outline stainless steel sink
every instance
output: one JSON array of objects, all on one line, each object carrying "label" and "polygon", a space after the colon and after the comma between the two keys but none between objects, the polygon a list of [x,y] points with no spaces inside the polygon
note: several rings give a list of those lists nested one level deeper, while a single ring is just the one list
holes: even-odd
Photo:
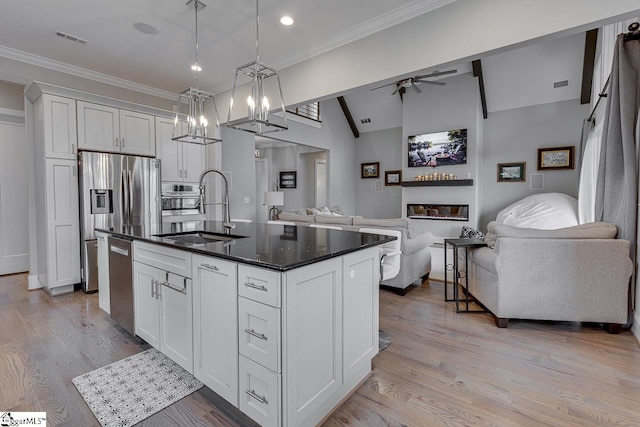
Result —
[{"label": "stainless steel sink", "polygon": [[170,240],[180,245],[193,245],[217,242],[223,242],[232,241],[240,238],[244,238],[247,236],[242,236],[208,232],[202,231],[193,231],[191,232],[170,233],[162,234],[156,234],[155,237],[160,237],[164,239]]}]

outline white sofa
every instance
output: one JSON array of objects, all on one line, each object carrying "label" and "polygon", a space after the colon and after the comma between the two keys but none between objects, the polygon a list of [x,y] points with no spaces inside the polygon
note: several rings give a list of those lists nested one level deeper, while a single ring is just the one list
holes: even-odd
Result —
[{"label": "white sofa", "polygon": [[509,319],[526,319],[604,323],[611,333],[619,332],[620,325],[627,322],[629,280],[633,268],[629,253],[630,245],[628,241],[615,238],[617,230],[614,224],[592,223],[552,230],[518,228],[493,222],[489,226],[486,242],[491,246],[473,250],[470,255],[469,276],[469,292],[493,314],[498,327],[507,327]]},{"label": "white sofa", "polygon": [[[395,277],[382,282],[382,286],[390,289],[401,295],[405,295],[409,286],[416,281],[427,279],[431,270],[431,257],[430,246],[433,241],[433,234],[428,232],[415,234],[406,219],[370,219],[353,216],[341,215],[314,214],[303,215],[299,213],[284,212],[279,214],[278,220],[291,221],[300,226],[308,226],[313,223],[339,226],[344,230],[357,231],[361,228],[390,228],[399,230],[402,234],[401,250],[402,250],[400,270],[399,274]],[[301,212],[305,210],[295,210]]]}]

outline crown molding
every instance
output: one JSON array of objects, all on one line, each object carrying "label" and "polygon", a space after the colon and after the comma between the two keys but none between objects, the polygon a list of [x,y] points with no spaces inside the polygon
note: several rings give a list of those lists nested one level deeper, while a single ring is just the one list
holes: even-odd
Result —
[{"label": "crown molding", "polygon": [[282,69],[327,52],[406,21],[454,2],[456,0],[416,0],[412,2],[364,22],[353,27],[326,40],[314,48],[302,51],[283,57],[271,62],[276,69]]},{"label": "crown molding", "polygon": [[172,100],[177,99],[177,94],[168,91],[137,83],[105,74],[61,62],[15,49],[0,45],[0,57],[2,57],[59,72],[107,84],[137,92],[165,99]]}]

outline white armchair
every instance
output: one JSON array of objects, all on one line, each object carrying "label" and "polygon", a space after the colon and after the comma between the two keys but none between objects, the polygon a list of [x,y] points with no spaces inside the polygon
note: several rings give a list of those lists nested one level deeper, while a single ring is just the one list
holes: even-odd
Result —
[{"label": "white armchair", "polygon": [[633,266],[629,254],[629,241],[615,238],[617,230],[614,224],[592,223],[552,230],[543,230],[513,227],[501,224],[490,223],[486,242],[491,246],[473,250],[470,258],[469,273],[469,292],[494,314],[497,327],[507,327],[509,319],[522,319],[591,322],[603,323],[610,333],[618,333],[621,325],[627,323],[629,281]]}]

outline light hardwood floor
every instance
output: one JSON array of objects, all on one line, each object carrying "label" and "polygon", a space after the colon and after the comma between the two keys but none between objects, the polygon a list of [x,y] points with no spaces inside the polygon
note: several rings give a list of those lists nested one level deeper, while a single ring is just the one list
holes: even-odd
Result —
[{"label": "light hardwood floor", "polygon": [[[452,303],[443,303],[443,283],[425,281],[422,286],[412,288],[404,297],[385,291],[380,293],[380,325],[392,338],[391,346],[374,358],[374,373],[326,422],[324,426],[640,426],[640,348],[630,332],[625,330],[619,335],[609,335],[597,325],[560,322],[511,321],[508,329],[497,329],[488,314],[456,314]],[[26,291],[26,274],[0,276],[0,410],[27,411],[46,411],[50,426],[90,426],[99,425],[71,382],[73,377],[146,349],[148,345],[122,332],[97,305],[97,296],[80,293],[52,298],[42,291]],[[145,426],[232,426],[253,424],[205,387],[141,423]]]}]

